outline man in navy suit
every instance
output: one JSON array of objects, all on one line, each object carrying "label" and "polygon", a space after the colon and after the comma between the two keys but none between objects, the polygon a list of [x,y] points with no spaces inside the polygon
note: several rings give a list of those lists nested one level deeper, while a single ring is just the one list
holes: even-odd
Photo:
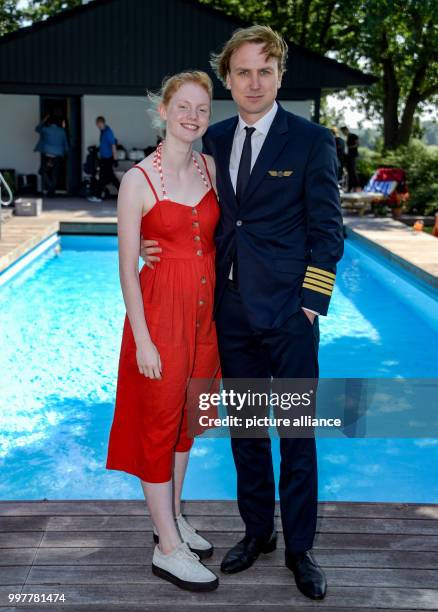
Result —
[{"label": "man in navy suit", "polygon": [[[326,315],[335,280],[336,266],[343,253],[343,230],[337,178],[337,159],[334,138],[328,129],[284,110],[276,99],[286,64],[287,46],[279,35],[266,26],[253,26],[235,32],[219,54],[212,56],[212,66],[231,94],[238,108],[238,116],[212,125],[203,137],[204,152],[215,158],[221,215],[216,234],[216,274],[215,317],[223,379],[318,378],[319,315]],[[311,552],[315,533],[317,513],[317,467],[314,437],[294,438],[281,437],[280,442],[281,461],[279,489],[281,515],[285,544],[285,562],[294,575],[297,586],[308,597],[321,600],[326,594],[326,578]],[[239,510],[246,527],[245,537],[226,554],[221,566],[223,573],[235,573],[249,568],[261,553],[268,553],[276,548],[276,534],[274,526],[275,490],[270,440],[266,437],[252,438],[232,437],[231,444],[237,472]]]}]

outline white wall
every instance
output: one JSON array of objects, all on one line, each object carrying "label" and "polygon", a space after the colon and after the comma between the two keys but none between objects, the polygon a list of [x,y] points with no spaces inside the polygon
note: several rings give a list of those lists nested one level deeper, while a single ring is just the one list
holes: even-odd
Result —
[{"label": "white wall", "polygon": [[[147,111],[147,97],[109,96],[95,96],[85,95],[82,100],[82,125],[83,160],[85,160],[88,146],[99,142],[99,132],[95,124],[96,116],[103,115],[113,131],[118,141],[128,150],[134,147],[143,148],[155,144],[157,132],[151,125],[151,119]],[[214,100],[213,106],[212,122],[217,122],[232,116],[236,114],[234,101],[230,100]],[[310,119],[311,107],[311,101],[281,101],[282,106],[287,110]],[[200,147],[199,141],[196,148]]]},{"label": "white wall", "polygon": [[100,115],[105,117],[107,124],[111,127],[118,142],[128,150],[134,147],[143,148],[156,144],[156,131],[152,128],[150,117],[147,113],[147,97],[109,96],[97,96],[85,95],[82,99],[82,126],[83,160],[85,160],[88,145],[99,145],[99,131],[95,123],[96,117]]},{"label": "white wall", "polygon": [[40,154],[32,150],[38,141],[38,134],[35,130],[35,126],[39,123],[39,96],[32,95],[0,94],[0,168],[14,168],[17,174],[24,174],[37,173],[40,161]]},{"label": "white wall", "polygon": [[[146,97],[104,96],[93,96],[85,95],[82,100],[82,160],[85,160],[88,145],[99,143],[99,132],[95,124],[95,118],[99,115],[104,115],[119,141],[129,150],[133,147],[143,148],[156,143],[156,130],[152,129],[150,116],[147,112]],[[33,150],[39,135],[34,131],[39,119],[39,95],[0,94],[0,168],[14,168],[18,174],[37,173],[41,156]],[[217,100],[213,104],[212,122],[220,121],[235,114],[234,102]],[[311,101],[296,102],[280,102],[288,110],[310,119]]]}]

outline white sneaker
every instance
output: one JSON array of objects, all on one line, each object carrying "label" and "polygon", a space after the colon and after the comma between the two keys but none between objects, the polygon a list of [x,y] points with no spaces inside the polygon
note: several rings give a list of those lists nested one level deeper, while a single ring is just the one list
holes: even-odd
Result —
[{"label": "white sneaker", "polygon": [[91,196],[87,198],[88,201],[93,203],[97,203],[102,202],[102,199],[95,196]]},{"label": "white sneaker", "polygon": [[163,554],[157,545],[154,550],[152,565],[152,572],[159,577],[165,579],[181,588],[191,591],[211,591],[217,588],[219,582],[217,576],[207,568],[200,561],[199,556],[191,551],[185,542],[181,542],[169,554]]},{"label": "white sneaker", "polygon": [[[197,554],[201,559],[205,559],[211,557],[214,549],[213,545],[198,533],[186,520],[181,513],[176,518],[177,527],[179,531],[182,540],[187,543],[191,551]],[[159,543],[159,535],[154,525],[153,532],[153,538],[155,543]]]}]

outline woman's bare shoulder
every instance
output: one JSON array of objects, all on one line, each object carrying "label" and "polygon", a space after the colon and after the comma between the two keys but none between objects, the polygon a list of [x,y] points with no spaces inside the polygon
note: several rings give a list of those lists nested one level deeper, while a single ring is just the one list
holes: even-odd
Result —
[{"label": "woman's bare shoulder", "polygon": [[211,155],[203,153],[204,158],[205,157],[207,164],[208,168],[210,172],[211,173],[215,175],[216,171],[216,168],[214,159]]},{"label": "woman's bare shoulder", "polygon": [[147,176],[154,182],[153,175],[155,171],[151,162],[146,158],[140,162],[128,169],[124,174],[122,178],[119,190],[119,199],[141,202],[146,212],[155,202],[155,197],[145,176],[142,171],[146,172]]}]

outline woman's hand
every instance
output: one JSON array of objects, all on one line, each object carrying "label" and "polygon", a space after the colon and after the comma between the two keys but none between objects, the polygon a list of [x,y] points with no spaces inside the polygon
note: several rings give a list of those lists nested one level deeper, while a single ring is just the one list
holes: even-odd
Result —
[{"label": "woman's hand", "polygon": [[136,356],[139,372],[152,379],[161,379],[162,366],[159,353],[155,345],[151,342],[146,342],[137,347]]},{"label": "woman's hand", "polygon": [[154,240],[146,240],[142,239],[140,242],[140,256],[144,261],[146,266],[154,270],[154,266],[152,262],[156,261],[160,261],[160,257],[154,255],[154,253],[158,253],[163,250],[158,246],[158,242]]}]

